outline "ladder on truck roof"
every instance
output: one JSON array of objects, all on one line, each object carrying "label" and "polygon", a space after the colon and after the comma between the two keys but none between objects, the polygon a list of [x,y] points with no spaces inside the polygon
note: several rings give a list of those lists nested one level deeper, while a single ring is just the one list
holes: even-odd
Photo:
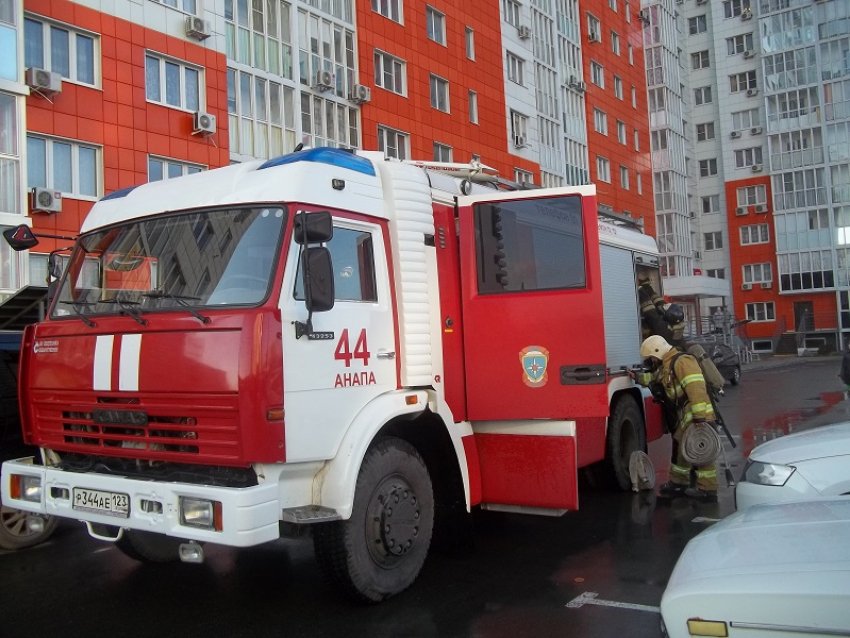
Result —
[{"label": "ladder on truck roof", "polygon": [[462,180],[468,180],[473,183],[488,185],[507,190],[528,190],[540,188],[539,186],[526,182],[515,182],[498,177],[498,169],[482,164],[479,160],[473,160],[467,163],[409,160],[402,160],[404,163],[419,167],[426,170],[439,172],[451,177]]}]

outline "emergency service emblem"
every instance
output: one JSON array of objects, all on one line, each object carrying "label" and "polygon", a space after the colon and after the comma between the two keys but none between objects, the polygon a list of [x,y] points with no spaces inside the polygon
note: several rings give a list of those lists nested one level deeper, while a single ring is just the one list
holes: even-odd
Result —
[{"label": "emergency service emblem", "polygon": [[547,368],[549,353],[547,349],[537,346],[529,346],[520,351],[519,356],[524,372],[523,382],[528,386],[534,388],[542,387],[548,382],[548,375]]}]

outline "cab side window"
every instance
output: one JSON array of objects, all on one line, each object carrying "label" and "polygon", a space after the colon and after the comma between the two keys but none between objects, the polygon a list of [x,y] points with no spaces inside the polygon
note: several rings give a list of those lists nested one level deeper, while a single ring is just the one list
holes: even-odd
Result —
[{"label": "cab side window", "polygon": [[[326,245],[331,254],[334,272],[335,301],[370,302],[377,302],[377,295],[373,239],[370,232],[334,227],[333,238]],[[296,277],[294,296],[298,300],[304,300],[303,279],[301,272],[301,261],[299,257],[299,270]]]}]

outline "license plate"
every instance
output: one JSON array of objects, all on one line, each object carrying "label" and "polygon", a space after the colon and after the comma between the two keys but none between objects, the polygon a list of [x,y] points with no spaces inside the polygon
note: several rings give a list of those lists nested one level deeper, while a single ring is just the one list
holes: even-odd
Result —
[{"label": "license plate", "polygon": [[73,508],[77,510],[95,512],[118,517],[128,518],[130,501],[129,496],[125,494],[79,488],[73,488]]}]

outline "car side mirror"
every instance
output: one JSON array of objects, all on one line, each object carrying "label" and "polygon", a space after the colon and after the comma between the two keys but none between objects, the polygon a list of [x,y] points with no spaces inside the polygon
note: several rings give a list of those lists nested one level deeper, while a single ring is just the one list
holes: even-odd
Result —
[{"label": "car side mirror", "polygon": [[331,310],[334,306],[335,291],[332,261],[330,251],[324,247],[306,248],[302,254],[302,271],[305,277],[304,285],[305,293],[305,302],[309,312],[325,312]]},{"label": "car side mirror", "polygon": [[300,212],[295,216],[293,230],[293,240],[300,245],[323,243],[330,241],[333,236],[333,231],[332,218],[329,211],[321,211],[317,212]]}]

